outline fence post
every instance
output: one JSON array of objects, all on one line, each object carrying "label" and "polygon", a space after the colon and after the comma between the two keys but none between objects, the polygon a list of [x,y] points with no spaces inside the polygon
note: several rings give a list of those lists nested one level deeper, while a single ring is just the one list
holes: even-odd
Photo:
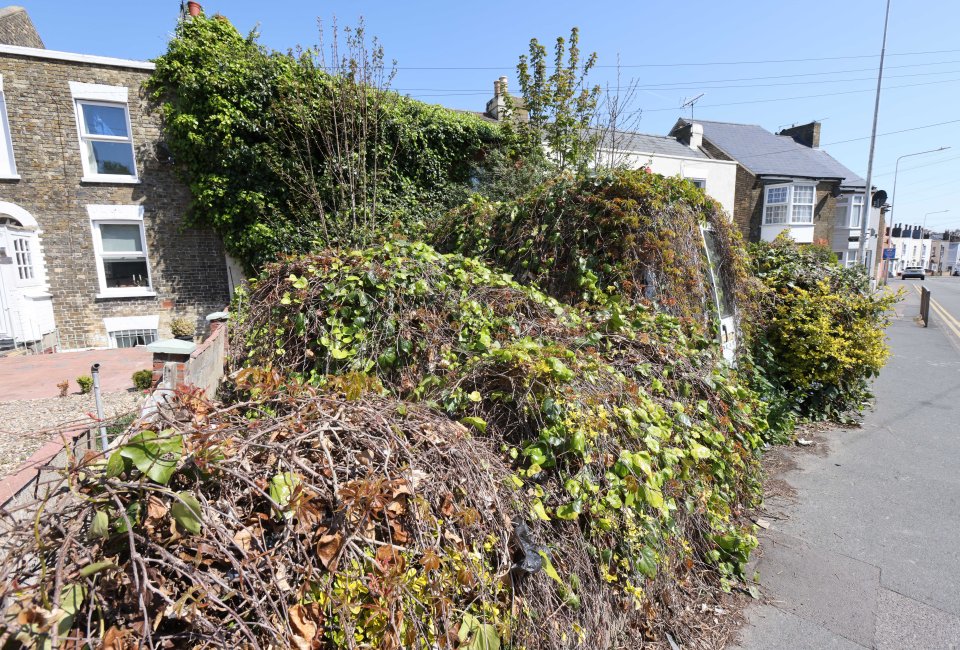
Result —
[{"label": "fence post", "polygon": [[928,327],[929,321],[930,296],[931,292],[924,287],[921,290],[920,313],[925,328]]}]

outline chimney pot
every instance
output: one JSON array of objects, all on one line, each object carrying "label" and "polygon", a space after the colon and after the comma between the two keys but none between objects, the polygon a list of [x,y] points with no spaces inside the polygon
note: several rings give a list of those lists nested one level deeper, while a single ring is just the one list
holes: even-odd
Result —
[{"label": "chimney pot", "polygon": [[193,1],[189,1],[187,4],[188,12],[191,17],[195,17],[199,16],[202,12],[202,6],[197,2]]},{"label": "chimney pot", "polygon": [[507,76],[500,76],[499,81],[502,94],[507,94],[508,90],[508,80]]},{"label": "chimney pot", "polygon": [[499,80],[495,80],[493,84],[494,88],[494,97],[499,97],[501,93],[501,87],[500,82]]}]

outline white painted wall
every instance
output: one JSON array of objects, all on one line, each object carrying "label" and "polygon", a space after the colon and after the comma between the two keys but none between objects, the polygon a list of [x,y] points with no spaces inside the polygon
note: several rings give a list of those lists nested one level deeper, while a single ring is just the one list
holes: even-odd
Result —
[{"label": "white painted wall", "polygon": [[737,163],[730,161],[698,158],[693,156],[687,158],[650,153],[634,152],[630,153],[602,151],[601,154],[615,163],[633,169],[649,167],[652,172],[667,176],[677,176],[688,179],[702,179],[706,181],[705,192],[721,204],[731,219],[733,214]]}]

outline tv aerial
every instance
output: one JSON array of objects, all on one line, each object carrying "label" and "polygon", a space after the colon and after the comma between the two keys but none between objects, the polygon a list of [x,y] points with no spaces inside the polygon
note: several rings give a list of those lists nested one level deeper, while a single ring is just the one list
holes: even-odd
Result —
[{"label": "tv aerial", "polygon": [[706,93],[702,93],[688,100],[685,98],[681,106],[681,110],[688,107],[690,108],[690,118],[693,119],[693,108],[696,102],[700,100]]}]

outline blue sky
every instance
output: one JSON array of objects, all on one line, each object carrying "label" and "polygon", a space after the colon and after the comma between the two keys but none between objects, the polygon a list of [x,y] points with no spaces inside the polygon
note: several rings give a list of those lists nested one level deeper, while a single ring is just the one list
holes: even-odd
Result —
[{"label": "blue sky", "polygon": [[[706,93],[694,109],[694,117],[757,124],[771,130],[816,119],[823,120],[821,145],[849,168],[865,176],[884,9],[884,0],[811,0],[806,3],[773,3],[739,0],[675,3],[643,1],[627,2],[435,2],[252,0],[206,0],[205,11],[225,14],[242,32],[258,27],[262,43],[277,50],[318,41],[317,18],[353,25],[362,14],[370,33],[378,36],[399,70],[393,88],[427,101],[458,108],[482,110],[497,76],[507,74],[516,90],[515,65],[532,36],[548,44],[575,25],[581,29],[581,50],[598,52],[600,66],[615,66],[619,57],[623,82],[634,78],[644,87],[633,107],[642,111],[636,130],[664,135],[679,116],[683,99]],[[951,150],[903,159],[900,165],[894,221],[919,224],[926,213],[950,208],[951,212],[929,216],[928,227],[960,227],[960,187],[960,41],[956,37],[960,3],[929,0],[893,0],[878,133],[914,130],[878,137],[873,183],[892,195],[895,161],[902,155],[950,145]],[[145,60],[163,52],[179,11],[179,0],[101,3],[54,0],[19,0],[27,8],[48,48]],[[599,84],[615,83],[615,67],[598,68],[592,77]]]}]

